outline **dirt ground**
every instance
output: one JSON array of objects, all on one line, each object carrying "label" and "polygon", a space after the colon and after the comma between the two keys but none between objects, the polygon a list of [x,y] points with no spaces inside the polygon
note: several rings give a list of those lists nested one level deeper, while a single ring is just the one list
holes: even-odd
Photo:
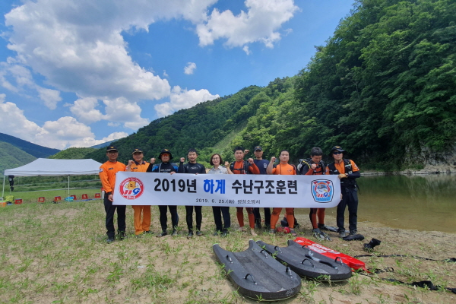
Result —
[{"label": "dirt ground", "polygon": [[[212,235],[214,228],[211,208],[203,208],[203,236],[186,239],[185,208],[179,207],[180,227],[179,236],[156,238],[153,234],[137,238],[133,234],[132,209],[127,207],[128,237],[122,241],[117,241],[109,245],[105,243],[104,212],[102,201],[54,204],[26,204],[0,208],[0,303],[252,303],[256,302],[240,296],[216,262],[212,249],[213,243],[219,243],[221,247],[231,251],[244,251],[252,237],[246,232],[236,232],[238,227],[234,207],[232,211],[232,232],[225,238]],[[456,263],[448,263],[441,260],[456,257],[456,234],[431,231],[400,230],[387,227],[371,222],[360,222],[358,231],[365,236],[366,240],[347,242],[339,239],[335,233],[330,233],[334,241],[319,242],[326,246],[353,256],[367,254],[362,248],[364,243],[375,237],[383,242],[372,253],[378,255],[402,254],[408,257],[362,257],[368,268],[384,269],[391,266],[395,271],[369,275],[356,273],[348,281],[337,283],[327,283],[303,279],[301,292],[295,297],[280,303],[456,303],[456,295],[442,288],[437,291],[390,282],[383,279],[395,279],[408,283],[430,279],[436,286],[456,288]],[[271,235],[259,230],[258,236],[253,239],[285,247],[287,240],[293,238],[288,234]],[[298,220],[301,225],[297,235],[314,240],[310,232],[310,224],[306,215],[299,215]],[[152,231],[158,234],[159,228],[157,207],[152,207],[153,213]],[[326,224],[334,225],[335,219],[327,216]],[[441,261],[426,261],[412,256],[430,258]]]}]

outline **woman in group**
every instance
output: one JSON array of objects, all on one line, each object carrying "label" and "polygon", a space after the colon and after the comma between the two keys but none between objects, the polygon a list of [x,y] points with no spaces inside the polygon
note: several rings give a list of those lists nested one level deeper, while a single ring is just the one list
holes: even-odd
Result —
[{"label": "woman in group", "polygon": [[[285,150],[280,151],[279,159],[280,163],[274,167],[274,163],[276,159],[275,157],[272,157],[270,162],[267,168],[267,173],[277,175],[296,175],[296,169],[294,165],[288,164],[289,160],[289,152]],[[286,208],[286,217],[290,228],[290,232],[293,236],[297,236],[294,230],[294,225],[295,221],[294,216],[294,208]],[[275,234],[275,227],[279,218],[282,208],[274,208],[271,217],[271,228],[270,232]]]},{"label": "woman in group", "polygon": [[[229,207],[222,207],[212,206],[214,218],[216,228],[214,235],[222,234],[220,235],[225,236],[228,234],[228,229],[230,228],[231,222],[230,218]],[[208,171],[208,174],[233,174],[230,169],[230,165],[229,162],[225,162],[225,167],[221,166],[222,161],[223,163],[222,157],[218,154],[213,154],[210,159],[210,163],[213,167]],[[223,225],[222,222],[222,215],[223,217]]]}]

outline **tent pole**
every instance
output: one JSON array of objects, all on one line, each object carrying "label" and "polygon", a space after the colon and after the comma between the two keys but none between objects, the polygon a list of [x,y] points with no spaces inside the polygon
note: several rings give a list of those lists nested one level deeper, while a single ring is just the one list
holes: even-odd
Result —
[{"label": "tent pole", "polygon": [[70,188],[69,190],[70,186],[70,178],[69,177],[71,176],[68,175],[68,192],[67,197],[71,196],[70,195],[69,192],[70,194]]},{"label": "tent pole", "polygon": [[4,175],[3,183],[3,187],[1,200],[3,200],[4,196],[5,182],[5,177],[7,176]]}]

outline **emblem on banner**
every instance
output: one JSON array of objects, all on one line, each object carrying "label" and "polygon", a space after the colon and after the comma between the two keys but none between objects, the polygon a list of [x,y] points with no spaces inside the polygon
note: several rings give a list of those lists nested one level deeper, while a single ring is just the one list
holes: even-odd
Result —
[{"label": "emblem on banner", "polygon": [[320,180],[313,180],[311,184],[311,191],[315,202],[322,203],[327,203],[332,201],[334,190],[333,182],[329,180],[322,180],[318,179]]},{"label": "emblem on banner", "polygon": [[129,200],[133,200],[139,198],[142,194],[144,190],[144,186],[142,182],[138,178],[130,177],[121,182],[120,185],[120,193],[122,197]]}]

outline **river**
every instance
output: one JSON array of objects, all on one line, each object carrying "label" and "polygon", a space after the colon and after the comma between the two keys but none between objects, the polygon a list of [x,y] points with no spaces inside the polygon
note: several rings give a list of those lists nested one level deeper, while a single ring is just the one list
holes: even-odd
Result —
[{"label": "river", "polygon": [[[410,176],[399,175],[385,176],[365,176],[358,179],[358,183],[360,187],[359,196],[358,221],[361,222],[365,221],[378,222],[394,228],[416,229],[420,231],[439,231],[456,233],[456,175],[438,174]],[[327,209],[327,214],[336,216],[336,208]],[[348,228],[348,212],[346,212],[346,225]],[[332,225],[336,223],[326,223]]]}]

